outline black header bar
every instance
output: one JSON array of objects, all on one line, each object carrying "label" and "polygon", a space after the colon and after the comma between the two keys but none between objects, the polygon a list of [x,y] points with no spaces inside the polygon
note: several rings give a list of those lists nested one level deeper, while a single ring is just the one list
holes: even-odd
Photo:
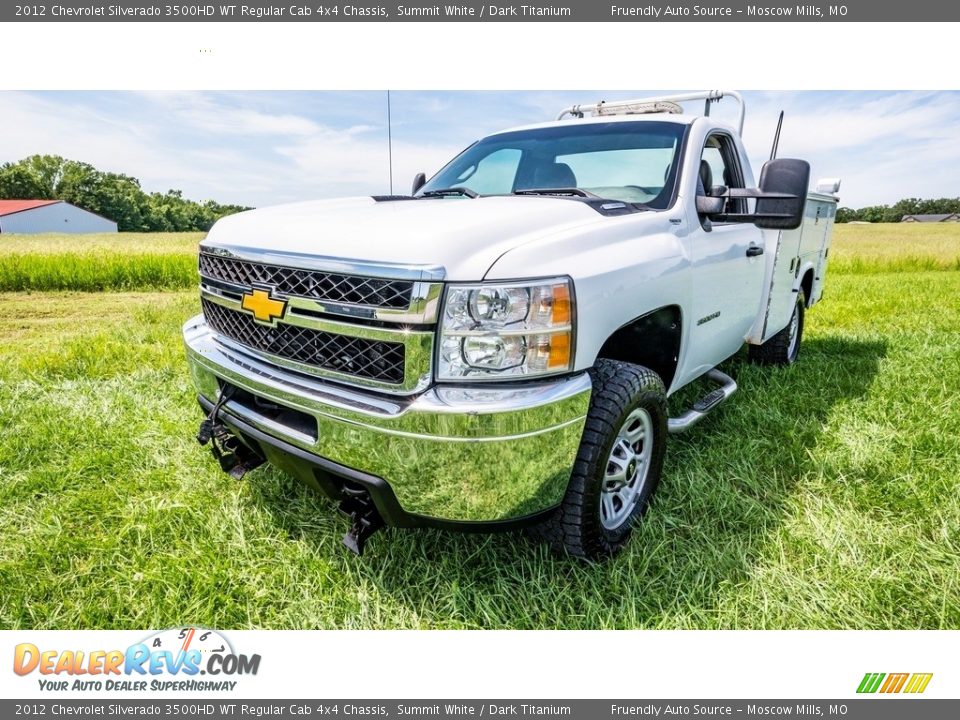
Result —
[{"label": "black header bar", "polygon": [[643,720],[698,716],[711,718],[792,717],[846,720],[936,720],[957,717],[960,700],[911,698],[758,700],[499,700],[429,699],[407,700],[242,700],[222,694],[169,699],[136,699],[117,698],[106,700],[61,699],[52,695],[30,700],[0,700],[0,713],[5,717],[43,715],[48,718],[65,717],[195,717],[204,720],[229,720],[251,718],[360,718],[412,717],[438,720],[538,718],[544,720]]},{"label": "black header bar", "polygon": [[937,0],[853,0],[796,4],[782,1],[758,2],[739,0],[713,2],[709,0],[660,2],[585,0],[527,1],[519,3],[463,0],[447,3],[412,0],[403,3],[384,0],[356,0],[352,2],[256,0],[241,2],[151,2],[147,0],[63,0],[48,2],[42,0],[36,3],[18,2],[0,5],[0,21],[11,22],[312,22],[530,22],[542,21],[604,22],[944,22],[960,20],[960,3]]}]

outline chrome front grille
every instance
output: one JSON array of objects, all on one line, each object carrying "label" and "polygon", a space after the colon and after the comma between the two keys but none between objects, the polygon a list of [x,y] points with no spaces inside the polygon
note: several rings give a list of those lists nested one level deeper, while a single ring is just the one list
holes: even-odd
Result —
[{"label": "chrome front grille", "polygon": [[410,307],[414,285],[412,281],[367,277],[280,266],[201,252],[199,256],[199,270],[202,277],[241,286],[264,285],[273,288],[275,295],[294,296],[322,301],[394,309],[404,309]]},{"label": "chrome front grille", "polygon": [[214,331],[240,344],[271,355],[338,373],[395,385],[404,383],[405,347],[403,343],[380,341],[327,332],[282,323],[272,326],[257,323],[248,313],[231,309],[202,297],[202,309],[207,322]]},{"label": "chrome front grille", "polygon": [[[441,267],[384,265],[335,258],[224,246],[205,242],[199,255],[200,289],[204,316],[226,352],[261,355],[272,364],[341,383],[370,388],[393,394],[412,394],[423,390],[431,384],[435,334],[444,274]],[[272,313],[264,314],[260,303],[267,303]]]}]

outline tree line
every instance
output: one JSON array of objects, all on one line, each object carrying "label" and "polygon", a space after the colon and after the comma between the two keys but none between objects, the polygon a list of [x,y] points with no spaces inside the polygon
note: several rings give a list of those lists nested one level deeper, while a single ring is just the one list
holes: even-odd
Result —
[{"label": "tree line", "polygon": [[836,222],[843,222],[862,221],[874,223],[885,223],[900,222],[904,215],[927,214],[943,214],[960,213],[960,198],[944,198],[927,200],[916,198],[907,198],[899,201],[893,205],[886,205],[870,206],[858,209],[842,207],[837,210]]},{"label": "tree line", "polygon": [[147,193],[141,187],[138,179],[124,174],[101,171],[89,164],[52,155],[33,155],[17,162],[0,164],[0,199],[44,199],[64,201],[117,222],[119,231],[140,232],[206,231],[221,217],[248,209],[238,205],[221,204],[210,200],[199,202],[184,198],[180,190]]},{"label": "tree line", "polygon": [[[33,155],[17,162],[0,164],[0,199],[41,199],[62,200],[117,222],[119,231],[155,232],[206,231],[221,217],[248,209],[243,206],[217,203],[211,200],[199,202],[184,198],[180,190],[147,193],[141,187],[138,179],[124,174],[101,171],[89,164],[52,155]],[[921,199],[905,198],[892,205],[879,205],[855,209],[844,207],[838,209],[836,221],[842,223],[856,221],[876,223],[900,222],[904,215],[960,213],[960,198]]]}]

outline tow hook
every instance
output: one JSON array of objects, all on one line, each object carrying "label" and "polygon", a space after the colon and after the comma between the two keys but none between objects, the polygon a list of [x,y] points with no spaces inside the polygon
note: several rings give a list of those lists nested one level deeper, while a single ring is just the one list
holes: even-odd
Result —
[{"label": "tow hook", "polygon": [[366,541],[384,526],[384,522],[365,489],[356,488],[345,486],[343,490],[344,496],[339,505],[339,511],[351,518],[351,529],[344,535],[343,542],[346,547],[358,556],[362,556]]},{"label": "tow hook", "polygon": [[250,471],[265,463],[265,459],[249,448],[234,435],[219,419],[220,410],[233,393],[233,388],[229,386],[222,391],[218,400],[205,420],[201,422],[197,437],[198,443],[202,446],[210,444],[211,453],[220,465],[221,469],[235,479],[240,480]]}]

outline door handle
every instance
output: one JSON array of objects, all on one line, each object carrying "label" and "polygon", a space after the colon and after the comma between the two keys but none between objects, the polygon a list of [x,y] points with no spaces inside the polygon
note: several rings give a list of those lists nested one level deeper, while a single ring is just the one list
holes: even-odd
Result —
[{"label": "door handle", "polygon": [[756,257],[764,254],[764,248],[755,244],[751,244],[747,249],[745,253],[747,257]]}]

